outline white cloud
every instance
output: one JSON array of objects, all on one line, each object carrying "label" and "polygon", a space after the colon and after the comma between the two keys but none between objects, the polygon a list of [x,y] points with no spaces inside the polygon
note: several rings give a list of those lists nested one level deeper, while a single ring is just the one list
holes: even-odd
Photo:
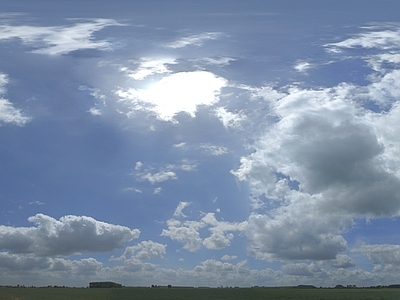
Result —
[{"label": "white cloud", "polygon": [[136,161],[135,168],[136,172],[137,171],[141,169],[143,165],[144,164],[140,161],[138,161],[137,163]]},{"label": "white cloud", "polygon": [[221,260],[225,261],[229,261],[238,259],[238,256],[233,256],[235,255],[229,256],[230,255],[225,255],[221,257]]},{"label": "white cloud", "polygon": [[27,123],[30,119],[22,114],[22,111],[14,107],[12,103],[8,100],[6,99],[0,98],[0,122],[6,123],[10,123],[15,124],[21,126]]},{"label": "white cloud", "polygon": [[161,194],[162,190],[162,188],[160,187],[158,187],[154,189],[153,194]]},{"label": "white cloud", "polygon": [[127,116],[131,116],[137,111],[145,111],[153,113],[161,120],[176,122],[175,115],[180,112],[185,112],[194,117],[198,105],[212,105],[219,101],[218,95],[223,87],[227,85],[227,81],[224,79],[206,71],[195,71],[191,72],[180,72],[165,76],[159,81],[149,86],[145,89],[138,89],[130,88],[125,90],[120,88],[115,94],[120,98],[119,102],[124,106],[122,112],[125,112]]},{"label": "white cloud", "polygon": [[175,217],[180,218],[178,217],[186,218],[187,216],[182,212],[186,207],[190,205],[190,202],[180,202],[177,207],[173,215]]},{"label": "white cloud", "polygon": [[123,71],[130,77],[136,80],[142,80],[150,76],[157,74],[168,74],[172,72],[168,69],[168,65],[177,64],[176,59],[166,58],[157,59],[153,58],[142,58],[136,62],[139,66],[134,70],[130,70],[125,67],[121,69]]},{"label": "white cloud", "polygon": [[1,97],[1,95],[5,93],[6,92],[5,85],[9,82],[8,77],[5,73],[0,73],[0,125],[1,127],[1,123],[10,123],[21,126],[25,124],[30,121],[30,118],[24,116],[20,109],[15,108],[12,103],[8,100]]},{"label": "white cloud", "polygon": [[177,178],[176,174],[174,172],[170,171],[160,171],[162,172],[155,173],[153,174],[149,173],[141,175],[141,180],[146,180],[150,182],[152,184],[158,183],[170,180],[176,180]]},{"label": "white cloud", "polygon": [[354,48],[358,47],[365,48],[377,48],[385,50],[392,49],[398,49],[400,44],[400,31],[396,26],[393,28],[385,30],[380,30],[376,27],[372,26],[370,27],[365,27],[364,29],[372,30],[372,31],[364,33],[359,34],[354,37],[345,40],[337,43],[326,44],[327,49],[332,51],[340,51],[340,48]]},{"label": "white cloud", "polygon": [[[135,164],[135,171],[131,174],[136,176],[138,181],[147,181],[151,184],[159,183],[171,180],[177,180],[178,178],[176,172],[179,171],[191,172],[196,170],[197,164],[193,162],[186,159],[184,159],[178,164],[170,164],[166,165],[157,172],[153,172],[153,168],[151,167],[143,168],[144,164],[140,161]],[[161,192],[161,188],[157,188],[154,192]]]},{"label": "white cloud", "polygon": [[209,231],[212,232],[210,236],[204,239],[203,244],[207,249],[212,249],[219,250],[225,248],[229,246],[231,241],[235,236],[231,233],[226,233],[228,232],[237,231],[241,232],[245,232],[249,223],[246,221],[240,223],[238,222],[234,223],[222,221],[218,221],[215,217],[215,213],[208,213],[200,220],[209,226]]},{"label": "white cloud", "polygon": [[225,108],[221,107],[215,110],[216,115],[220,120],[224,126],[225,128],[236,129],[241,129],[242,127],[243,122],[247,121],[247,116],[242,112],[236,113],[228,112]]},{"label": "white cloud", "polygon": [[127,247],[124,253],[125,258],[126,257],[133,257],[137,259],[142,261],[147,260],[154,258],[157,258],[162,259],[166,253],[166,245],[162,244],[152,241],[148,240],[150,241],[143,241],[138,244],[134,246]]},{"label": "white cloud", "polygon": [[[259,135],[258,141],[252,145],[253,153],[241,159],[241,166],[232,172],[238,179],[249,182],[254,211],[250,218],[247,233],[249,240],[249,254],[259,259],[272,260],[289,260],[302,259],[331,261],[331,265],[339,269],[355,265],[351,259],[338,253],[347,249],[347,243],[342,234],[351,228],[354,218],[376,218],[396,216],[400,215],[400,144],[397,136],[400,129],[399,89],[400,85],[397,57],[373,55],[373,72],[369,78],[371,83],[363,86],[345,83],[330,88],[308,89],[290,86],[277,90],[271,87],[249,90],[254,93],[253,102],[259,97],[268,103],[270,116],[276,118]],[[399,47],[400,34],[397,30],[363,35],[333,45],[343,48],[362,47],[384,49]],[[385,112],[369,109],[375,105],[384,108]],[[255,212],[266,208],[266,213]],[[374,42],[373,37],[379,37]]]},{"label": "white cloud", "polygon": [[[173,240],[179,241],[184,244],[183,248],[192,252],[195,252],[201,248],[201,245],[208,249],[219,250],[229,246],[231,241],[235,236],[230,232],[245,232],[248,224],[247,221],[234,223],[216,220],[214,213],[208,213],[198,221],[188,221],[182,222],[175,219],[171,219],[167,221],[168,229],[164,229],[161,235],[170,237]],[[174,217],[188,217],[182,213],[182,210],[190,204],[186,202],[180,202],[174,213]],[[206,227],[207,227],[211,234],[203,240],[200,235],[199,230]]]},{"label": "white cloud", "polygon": [[205,225],[201,223],[193,221],[189,222],[189,221],[182,223],[179,221],[172,219],[167,221],[168,229],[163,229],[161,236],[166,236],[176,241],[180,242],[184,244],[183,248],[191,252],[195,252],[200,249],[202,241],[199,234],[198,230]]},{"label": "white cloud", "polygon": [[170,43],[164,44],[164,47],[169,48],[178,49],[176,48],[181,48],[189,46],[201,46],[204,42],[205,41],[210,40],[214,40],[220,37],[222,33],[218,32],[209,32],[200,34],[196,35],[193,35],[181,38],[175,41]]},{"label": "white cloud", "polygon": [[42,214],[38,214],[27,219],[36,225],[36,227],[16,227],[0,226],[0,249],[8,250],[11,253],[32,253],[39,256],[55,256],[62,255],[66,256],[82,252],[104,252],[111,251],[116,248],[121,248],[125,242],[129,242],[133,239],[138,238],[140,232],[137,228],[132,230],[124,226],[114,225],[94,220],[93,218],[82,216],[73,216],[71,215],[63,217],[58,220]]},{"label": "white cloud", "polygon": [[298,62],[294,67],[295,70],[301,73],[306,73],[307,71],[308,70],[314,66],[308,62],[300,61],[302,62]]},{"label": "white cloud", "polygon": [[101,116],[102,114],[101,110],[95,106],[93,107],[92,107],[87,111],[94,116]]},{"label": "white cloud", "polygon": [[93,33],[102,29],[108,26],[121,26],[123,25],[111,19],[85,19],[81,20],[77,19],[70,19],[76,22],[76,24],[69,26],[52,26],[47,27],[33,26],[22,26],[0,25],[0,40],[20,39],[22,43],[33,48],[32,52],[53,55],[57,55],[66,54],[72,51],[84,49],[92,49],[107,50],[111,49],[111,44],[105,40],[95,41],[93,35]]},{"label": "white cloud", "polygon": [[311,264],[301,263],[291,263],[291,264],[284,265],[282,269],[286,272],[285,273],[289,275],[300,276],[313,276],[316,272],[320,272],[321,270],[319,267],[312,263]]}]

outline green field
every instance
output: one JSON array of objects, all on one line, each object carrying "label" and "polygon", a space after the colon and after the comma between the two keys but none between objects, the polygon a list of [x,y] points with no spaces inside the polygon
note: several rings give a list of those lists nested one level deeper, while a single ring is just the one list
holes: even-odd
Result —
[{"label": "green field", "polygon": [[0,300],[64,300],[68,299],[81,300],[87,299],[98,300],[123,300],[127,299],[156,300],[180,300],[187,299],[194,300],[199,299],[214,300],[227,299],[231,300],[240,299],[244,299],[248,300],[253,299],[273,300],[278,299],[319,299],[323,300],[340,299],[350,300],[355,299],[365,300],[400,299],[400,289],[307,289],[285,288],[242,288],[224,289],[220,288],[206,289],[182,289],[178,288],[166,289],[136,288],[118,288],[100,289],[78,288],[0,288]]}]

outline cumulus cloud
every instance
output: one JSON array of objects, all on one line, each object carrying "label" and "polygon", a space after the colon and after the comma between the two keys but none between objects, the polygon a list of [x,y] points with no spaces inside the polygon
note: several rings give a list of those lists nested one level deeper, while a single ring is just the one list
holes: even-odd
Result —
[{"label": "cumulus cloud", "polygon": [[126,257],[133,257],[137,259],[142,261],[144,260],[148,260],[153,258],[157,258],[162,259],[166,253],[166,245],[162,244],[152,241],[143,241],[138,244],[134,246],[127,247],[125,250],[124,255]]},{"label": "cumulus cloud", "polygon": [[21,110],[14,107],[12,103],[8,100],[3,98],[2,95],[6,92],[5,85],[9,82],[8,77],[5,73],[0,73],[0,125],[1,127],[1,123],[10,123],[21,126],[28,122],[31,119],[23,115]]},{"label": "cumulus cloud", "polygon": [[354,260],[350,257],[348,255],[342,254],[338,254],[340,255],[337,255],[336,259],[331,261],[330,264],[332,266],[336,268],[348,268],[356,266],[356,264]]},{"label": "cumulus cloud", "polygon": [[[234,222],[218,221],[216,218],[214,213],[207,213],[198,221],[192,221],[188,220],[183,222],[175,219],[171,219],[167,221],[168,229],[163,229],[162,234],[160,235],[169,237],[173,240],[180,242],[184,244],[183,248],[189,251],[194,252],[198,251],[202,245],[208,249],[219,250],[228,247],[234,237],[233,232],[245,232],[247,228],[248,223],[247,221],[241,222]],[[188,217],[182,213],[182,210],[190,204],[186,202],[180,202],[175,211],[174,217]],[[199,230],[203,228],[208,228],[210,235],[202,240]]]},{"label": "cumulus cloud", "polygon": [[0,25],[0,41],[4,40],[17,39],[21,40],[23,44],[33,48],[32,52],[37,53],[53,55],[57,55],[66,54],[73,51],[84,49],[92,49],[107,50],[111,49],[111,44],[104,40],[95,41],[93,33],[102,29],[108,26],[123,26],[115,20],[109,19],[69,19],[77,23],[71,26],[50,26],[46,27],[22,25],[22,26]]},{"label": "cumulus cloud", "polygon": [[318,266],[312,263],[311,264],[301,263],[292,263],[284,266],[282,268],[285,273],[289,275],[300,276],[313,276],[316,272],[320,272],[321,270]]},{"label": "cumulus cloud", "polygon": [[[353,265],[351,261],[337,254],[347,249],[347,243],[342,234],[351,228],[354,218],[373,218],[399,216],[400,212],[400,179],[399,162],[400,146],[396,134],[399,128],[399,81],[396,58],[390,58],[394,63],[388,66],[385,59],[378,60],[375,56],[370,85],[362,86],[344,82],[336,86],[316,89],[308,89],[297,86],[287,86],[278,90],[271,87],[251,90],[254,99],[261,98],[266,102],[275,121],[267,125],[253,146],[253,153],[241,159],[241,166],[232,172],[238,179],[248,182],[251,187],[253,212],[250,218],[247,234],[249,238],[249,254],[261,259],[272,260],[291,260],[295,259],[328,260],[336,259],[336,267]],[[366,34],[333,45],[338,48],[373,47],[384,49],[398,47],[398,30]],[[374,104],[386,109],[384,113],[373,109]],[[268,212],[264,213],[256,212],[263,209]],[[380,37],[374,42],[372,37]]]},{"label": "cumulus cloud", "polygon": [[183,223],[179,221],[174,219],[167,220],[168,229],[163,229],[161,236],[165,236],[175,241],[180,242],[184,244],[183,248],[191,252],[195,252],[201,248],[202,240],[198,231],[198,230],[204,226],[202,223],[194,221],[187,221]]},{"label": "cumulus cloud", "polygon": [[116,248],[122,248],[123,244],[139,237],[140,232],[137,228],[132,230],[126,227],[101,222],[89,217],[81,216],[64,216],[58,220],[42,214],[38,214],[27,219],[36,225],[35,227],[16,227],[0,226],[0,249],[8,250],[12,254],[24,253],[28,254],[31,253],[40,256],[66,256],[83,252],[106,252],[111,251]]}]

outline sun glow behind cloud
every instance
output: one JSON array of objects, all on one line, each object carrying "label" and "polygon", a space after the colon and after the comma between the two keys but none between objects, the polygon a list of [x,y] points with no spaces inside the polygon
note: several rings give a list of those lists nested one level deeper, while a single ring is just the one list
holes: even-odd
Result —
[{"label": "sun glow behind cloud", "polygon": [[180,112],[185,112],[194,117],[198,105],[211,105],[219,101],[218,95],[223,87],[227,85],[227,80],[217,76],[210,72],[204,71],[195,71],[193,72],[181,72],[166,76],[157,82],[144,89],[138,89],[130,88],[127,90],[118,90],[116,94],[120,97],[121,101],[127,103],[131,110],[149,110],[155,113],[160,120],[176,122],[174,116]]}]

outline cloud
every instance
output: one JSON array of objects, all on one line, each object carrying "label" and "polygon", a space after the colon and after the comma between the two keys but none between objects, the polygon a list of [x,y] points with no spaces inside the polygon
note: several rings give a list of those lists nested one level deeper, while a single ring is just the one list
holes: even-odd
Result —
[{"label": "cloud", "polygon": [[111,19],[69,19],[77,23],[71,26],[50,26],[46,27],[21,25],[23,26],[0,25],[0,40],[20,39],[23,44],[35,49],[31,52],[43,54],[56,55],[66,54],[78,50],[87,49],[110,50],[112,45],[104,40],[94,41],[93,33],[102,29],[108,26],[121,26],[123,25]]},{"label": "cloud", "polygon": [[268,215],[254,214],[250,217],[247,233],[248,241],[248,254],[258,259],[271,261],[288,260],[325,260],[334,259],[337,254],[347,249],[347,243],[341,235],[336,233],[344,228],[338,228],[341,221],[340,217],[324,216],[318,216],[318,214],[301,207],[291,207],[278,209]]},{"label": "cloud", "polygon": [[223,155],[228,153],[228,149],[226,147],[220,146],[216,146],[208,144],[204,144],[200,146],[203,149],[207,152],[214,156],[218,156]]},{"label": "cloud", "polygon": [[124,226],[114,225],[98,221],[90,217],[69,215],[63,217],[58,220],[42,214],[38,214],[27,219],[36,225],[36,227],[16,227],[0,226],[0,249],[4,249],[16,254],[21,253],[32,253],[38,256],[66,256],[82,252],[106,252],[111,251],[116,248],[121,248],[125,242],[129,242],[133,239],[138,238],[140,232],[137,228],[132,230]]},{"label": "cloud", "polygon": [[400,245],[388,244],[374,244],[372,245],[363,245],[359,247],[352,250],[354,252],[360,252],[364,254],[376,265],[383,264],[389,265],[400,266]]},{"label": "cloud", "polygon": [[186,218],[187,216],[182,212],[186,207],[190,205],[190,202],[180,202],[177,207],[173,215],[175,217],[180,218],[178,217]]},{"label": "cloud", "polygon": [[137,89],[133,88],[123,89],[119,89],[116,93],[119,99],[118,102],[123,105],[122,111],[128,116],[132,116],[136,111],[143,111],[153,113],[161,120],[174,122],[178,122],[174,118],[177,113],[184,112],[194,117],[198,105],[212,105],[220,100],[218,96],[222,87],[227,86],[227,81],[223,78],[219,77],[208,71],[194,71],[190,72],[180,72],[165,76],[160,80],[144,89]]},{"label": "cloud", "polygon": [[167,222],[168,229],[163,229],[161,236],[165,236],[175,241],[180,242],[184,244],[183,248],[191,252],[195,252],[200,249],[202,242],[198,230],[205,225],[201,223],[193,221],[189,222],[189,221],[182,223],[179,221],[170,218]]},{"label": "cloud", "polygon": [[155,174],[148,173],[141,176],[141,179],[142,181],[146,180],[150,182],[152,184],[158,183],[170,180],[176,180],[177,178],[176,174],[174,172],[170,171],[161,171],[163,172],[153,173]]},{"label": "cloud", "polygon": [[134,62],[138,65],[136,69],[132,71],[125,67],[120,69],[130,77],[136,80],[143,80],[147,77],[157,74],[167,74],[171,73],[167,66],[173,64],[177,64],[176,59],[164,58],[159,59],[151,58],[142,58],[136,62]]},{"label": "cloud", "polygon": [[[241,222],[234,222],[234,223],[216,220],[214,213],[208,213],[198,221],[186,221],[182,222],[175,219],[171,219],[167,221],[168,230],[164,228],[161,235],[169,237],[173,240],[180,242],[184,244],[183,248],[191,252],[196,252],[203,246],[208,249],[219,250],[229,246],[234,236],[231,232],[245,232],[248,224],[247,221]],[[186,202],[180,202],[174,213],[174,217],[188,217],[182,213],[182,210],[190,204]],[[211,234],[203,240],[200,235],[199,229],[207,228]]]},{"label": "cloud", "polygon": [[342,254],[338,254],[340,255],[337,255],[336,259],[331,261],[330,264],[332,266],[336,268],[348,268],[356,266],[356,264],[354,260],[347,255]]},{"label": "cloud", "polygon": [[289,275],[300,276],[313,276],[316,272],[320,272],[321,270],[319,267],[312,263],[308,265],[309,264],[303,263],[291,263],[291,264],[284,265],[282,269],[286,272],[285,273]]},{"label": "cloud", "polygon": [[169,164],[162,168],[157,172],[153,173],[153,168],[149,167],[150,168],[143,168],[143,162],[137,162],[135,166],[135,172],[132,173],[134,176],[135,174],[139,181],[147,181],[151,184],[161,183],[162,182],[172,180],[177,180],[178,178],[176,172],[179,171],[191,172],[196,170],[197,164],[186,159],[184,159],[178,164]]},{"label": "cloud", "polygon": [[308,70],[314,66],[308,62],[300,61],[302,62],[298,62],[294,67],[295,70],[301,73],[306,73],[307,71]]},{"label": "cloud", "polygon": [[153,194],[161,194],[162,190],[162,188],[160,187],[156,188],[155,188],[153,192]]},{"label": "cloud", "polygon": [[215,217],[215,213],[208,213],[200,220],[209,226],[209,231],[212,232],[210,236],[204,239],[203,244],[207,249],[211,249],[218,250],[225,248],[229,246],[231,241],[235,236],[230,232],[234,231],[245,232],[248,225],[248,221],[231,223],[232,222],[218,221]]},{"label": "cloud", "polygon": [[238,256],[233,256],[235,255],[229,256],[230,255],[225,255],[221,257],[221,260],[225,261],[229,261],[238,259]]},{"label": "cloud", "polygon": [[221,107],[215,110],[216,115],[222,123],[226,129],[242,129],[242,124],[247,120],[247,116],[242,112],[236,113],[228,112],[225,108]]},{"label": "cloud", "polygon": [[31,254],[20,255],[4,252],[0,252],[0,269],[7,269],[15,271],[19,271],[23,270],[24,271],[31,270],[46,269],[51,266],[51,260],[47,258],[43,257],[37,257]]},{"label": "cloud", "polygon": [[221,36],[221,32],[207,32],[209,33],[204,33],[196,35],[193,35],[181,38],[173,42],[162,45],[167,48],[177,49],[189,46],[202,46],[203,42],[209,40],[214,40]]},{"label": "cloud", "polygon": [[330,51],[336,52],[340,51],[340,48],[354,48],[358,47],[363,48],[377,48],[385,50],[395,49],[399,49],[400,39],[400,29],[396,26],[390,26],[388,25],[386,30],[381,30],[383,27],[371,26],[363,28],[371,31],[369,32],[358,34],[353,37],[337,43],[331,43],[324,46]]},{"label": "cloud", "polygon": [[154,258],[157,258],[162,259],[166,253],[166,245],[162,244],[152,241],[148,240],[150,241],[143,241],[138,244],[134,246],[127,247],[125,250],[124,255],[126,257],[133,257],[137,259],[142,261],[147,260]]},{"label": "cloud", "polygon": [[205,58],[193,59],[188,60],[191,61],[195,63],[196,65],[203,66],[225,66],[229,65],[231,61],[236,61],[236,59],[235,58],[227,57],[203,57]]},{"label": "cloud", "polygon": [[9,123],[21,126],[25,124],[30,121],[30,118],[24,116],[20,109],[15,108],[11,102],[9,100],[2,98],[2,94],[6,93],[5,85],[9,82],[8,77],[5,73],[0,73],[0,125],[1,127],[1,123]]},{"label": "cloud", "polygon": [[[377,218],[394,217],[400,215],[400,144],[397,137],[400,124],[399,90],[400,84],[397,57],[375,55],[365,58],[368,62],[373,60],[370,83],[362,86],[344,82],[334,87],[321,87],[317,89],[303,88],[299,86],[288,86],[277,89],[266,87],[262,89],[249,89],[253,94],[252,101],[264,101],[269,108],[270,121],[258,134],[257,141],[251,145],[254,150],[250,155],[241,158],[241,167],[231,172],[240,180],[249,182],[253,212],[250,217],[247,233],[249,240],[248,253],[258,259],[273,260],[328,260],[337,259],[331,265],[339,268],[353,265],[352,261],[339,254],[347,249],[347,243],[342,234],[351,229],[354,218]],[[358,36],[343,43],[334,43],[335,47],[375,47],[383,50],[399,46],[396,35],[400,36],[400,32],[391,30]],[[372,37],[381,37],[373,43]],[[381,112],[373,107],[380,106]]]}]

